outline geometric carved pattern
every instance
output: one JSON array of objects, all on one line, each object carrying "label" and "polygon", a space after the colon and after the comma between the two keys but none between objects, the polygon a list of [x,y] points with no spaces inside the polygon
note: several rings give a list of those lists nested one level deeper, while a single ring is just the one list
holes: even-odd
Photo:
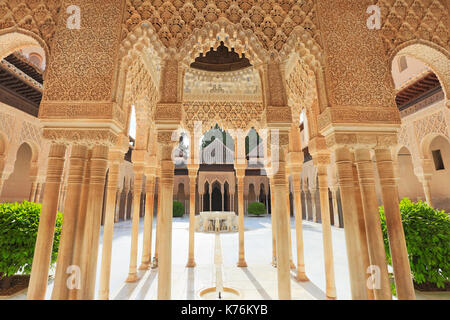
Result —
[{"label": "geometric carved pattern", "polygon": [[185,128],[192,130],[194,128],[195,122],[200,121],[202,122],[203,130],[205,131],[217,124],[222,128],[227,129],[240,129],[247,131],[253,127],[257,129],[264,127],[264,108],[262,103],[247,103],[239,102],[216,101],[212,102],[197,102],[185,103],[183,104],[185,117],[184,124]]},{"label": "geometric carved pattern", "polygon": [[449,14],[445,4],[446,0],[379,0],[378,4],[381,10],[382,32],[385,48],[387,53],[391,52],[395,47],[404,42],[415,39],[419,39],[431,41],[443,47],[448,49],[450,44],[450,39],[448,29]]},{"label": "geometric carved pattern", "polygon": [[[123,26],[123,38],[145,19],[150,22],[158,35],[161,42],[168,48],[180,48],[185,40],[191,35],[194,29],[202,29],[206,23],[215,23],[220,18],[225,18],[233,24],[240,24],[244,29],[253,31],[265,49],[269,51],[273,50],[280,51],[284,44],[295,27],[301,25],[310,32],[312,36],[317,35],[317,24],[314,5],[314,1],[274,0],[236,0],[190,0],[186,1],[178,0],[165,1],[159,0],[127,0],[127,8]],[[319,42],[318,35],[315,40]]]},{"label": "geometric carved pattern", "polygon": [[410,143],[409,138],[408,131],[406,126],[402,126],[398,136],[399,144],[400,145],[408,147],[409,150],[410,148]]},{"label": "geometric carved pattern", "polygon": [[0,131],[6,134],[6,136],[10,139],[12,138],[13,132],[14,121],[14,117],[10,115],[7,113],[0,112]]},{"label": "geometric carved pattern", "polygon": [[310,71],[308,67],[304,64],[298,60],[294,68],[290,73],[286,81],[286,85],[288,97],[293,104],[291,107],[292,111],[293,123],[299,123],[301,110],[304,108],[310,108],[311,105],[316,94],[315,85],[315,80],[314,73]]},{"label": "geometric carved pattern", "polygon": [[24,121],[22,127],[21,136],[20,141],[34,141],[39,147],[41,143],[41,130],[37,126],[30,123],[26,121]]},{"label": "geometric carved pattern", "polygon": [[431,133],[437,133],[442,135],[448,137],[448,131],[443,110],[439,112],[434,114],[424,119],[419,120],[414,122],[414,127],[417,141],[421,141],[427,135]]},{"label": "geometric carved pattern", "polygon": [[4,29],[16,26],[34,33],[44,40],[47,44],[49,46],[55,30],[56,20],[62,1],[56,0],[16,0],[12,1],[0,0],[0,29]]}]

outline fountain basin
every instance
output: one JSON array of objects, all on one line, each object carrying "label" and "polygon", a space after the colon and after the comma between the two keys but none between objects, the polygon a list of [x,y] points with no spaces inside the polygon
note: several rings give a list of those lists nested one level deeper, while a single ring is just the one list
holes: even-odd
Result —
[{"label": "fountain basin", "polygon": [[237,290],[232,288],[224,287],[222,292],[221,290],[221,299],[219,299],[219,294],[216,287],[210,287],[212,288],[207,288],[200,291],[199,295],[201,299],[206,300],[237,300],[241,299],[241,293]]}]

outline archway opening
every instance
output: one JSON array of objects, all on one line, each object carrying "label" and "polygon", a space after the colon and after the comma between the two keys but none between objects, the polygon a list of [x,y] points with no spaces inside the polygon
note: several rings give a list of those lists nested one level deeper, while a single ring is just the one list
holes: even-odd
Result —
[{"label": "archway opening", "polygon": [[448,139],[440,135],[438,135],[432,139],[428,151],[431,157],[433,166],[431,181],[431,192],[433,200],[433,207],[448,211],[450,211],[450,193],[448,184],[450,180],[450,143]]},{"label": "archway opening", "polygon": [[398,161],[399,175],[403,181],[399,185],[399,194],[400,198],[408,197],[413,201],[423,200],[424,198],[422,185],[418,179],[414,172],[413,158],[410,152],[407,147],[402,147],[398,153]]},{"label": "archway opening", "polygon": [[221,185],[217,182],[215,182],[212,186],[212,195],[211,193],[212,200],[211,198],[212,206],[212,210],[210,211],[223,211],[223,199],[221,189]]},{"label": "archway opening", "polygon": [[14,170],[10,176],[5,182],[2,193],[1,197],[3,201],[8,202],[21,202],[28,199],[30,195],[31,189],[31,180],[30,175],[31,163],[33,155],[32,149],[27,143],[23,143],[19,148],[16,155],[16,160],[14,166]]}]

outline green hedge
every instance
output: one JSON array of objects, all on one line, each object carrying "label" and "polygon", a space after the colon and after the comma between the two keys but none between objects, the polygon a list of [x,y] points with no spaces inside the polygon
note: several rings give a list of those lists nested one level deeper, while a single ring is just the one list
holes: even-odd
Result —
[{"label": "green hedge", "polygon": [[174,201],[173,204],[173,217],[183,217],[185,212],[185,207],[182,203],[178,201]]},{"label": "green hedge", "polygon": [[[450,273],[450,216],[448,213],[434,209],[424,202],[413,203],[409,199],[405,198],[400,203],[400,207],[402,220],[409,257],[410,265],[415,284],[433,284],[440,288],[444,288],[449,279]],[[389,265],[391,260],[384,208],[380,207],[381,224],[384,238],[386,253]]]},{"label": "green hedge", "polygon": [[[22,203],[4,203],[0,204],[0,278],[4,278],[12,276],[18,273],[26,274],[30,274],[32,265],[41,211],[41,204],[37,204],[26,201]],[[62,225],[62,214],[58,212],[56,223],[51,261],[52,265],[56,262]]]},{"label": "green hedge", "polygon": [[258,215],[262,215],[266,214],[266,208],[264,203],[258,202],[252,202],[248,207],[248,213],[251,214]]}]

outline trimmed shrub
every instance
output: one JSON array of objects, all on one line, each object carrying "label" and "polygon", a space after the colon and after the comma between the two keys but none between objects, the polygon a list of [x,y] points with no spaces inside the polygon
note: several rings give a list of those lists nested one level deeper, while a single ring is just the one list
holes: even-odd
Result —
[{"label": "trimmed shrub", "polygon": [[183,217],[185,212],[185,207],[182,203],[178,201],[174,201],[173,204],[173,217]]},{"label": "trimmed shrub", "polygon": [[[0,204],[0,280],[4,280],[18,273],[26,274],[30,274],[33,260],[42,204],[37,204],[26,201],[22,203],[6,203]],[[57,215],[51,260],[52,265],[56,262],[62,225],[62,214],[58,213]]]},{"label": "trimmed shrub", "polygon": [[[413,203],[409,199],[405,198],[400,203],[401,216],[404,230],[410,265],[414,280],[415,286],[424,286],[431,285],[431,287],[444,288],[448,285],[450,273],[450,216],[448,213],[434,209],[424,202]],[[390,252],[384,207],[380,207],[380,216],[385,245],[387,259],[389,264],[392,264]]]},{"label": "trimmed shrub", "polygon": [[248,207],[248,213],[251,214],[258,215],[262,215],[266,214],[266,208],[264,203],[258,202],[252,202]]}]

